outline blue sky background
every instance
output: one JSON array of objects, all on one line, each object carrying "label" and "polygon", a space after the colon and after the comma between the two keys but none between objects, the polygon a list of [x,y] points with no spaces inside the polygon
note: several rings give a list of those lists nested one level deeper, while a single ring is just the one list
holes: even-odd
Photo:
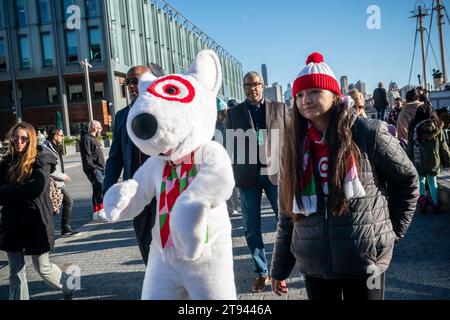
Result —
[{"label": "blue sky background", "polygon": [[[416,4],[416,0],[319,0],[315,1],[297,0],[165,0],[215,41],[242,62],[244,73],[251,70],[261,71],[261,63],[267,64],[269,83],[279,82],[285,91],[287,83],[292,82],[305,64],[308,54],[313,51],[320,51],[339,79],[343,75],[347,75],[351,84],[360,79],[366,83],[367,92],[371,93],[379,81],[389,84],[391,80],[396,81],[400,88],[408,84],[416,24],[416,20],[409,18]],[[366,23],[369,16],[366,9],[371,5],[378,5],[381,10],[381,30],[369,30]],[[418,41],[412,80],[412,84],[418,84],[417,75],[421,69],[421,55],[420,46]],[[440,56],[436,18],[434,18],[431,34],[433,45],[440,65]],[[446,36],[447,69],[450,69],[450,24],[444,24],[444,32]],[[432,68],[438,68],[430,47],[428,62],[430,80]],[[430,17],[425,17],[425,27],[429,29]],[[450,10],[450,0],[443,0],[443,4]],[[426,7],[431,8],[432,0],[424,0]]]}]

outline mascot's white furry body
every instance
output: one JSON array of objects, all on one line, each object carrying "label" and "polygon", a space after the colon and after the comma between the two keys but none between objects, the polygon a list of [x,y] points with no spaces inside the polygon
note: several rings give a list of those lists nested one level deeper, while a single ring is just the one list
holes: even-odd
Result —
[{"label": "mascot's white furry body", "polygon": [[[231,195],[234,184],[230,158],[221,145],[211,141],[214,134],[216,117],[216,97],[221,85],[222,74],[219,59],[212,50],[201,51],[187,75],[170,75],[157,79],[149,74],[143,75],[139,84],[140,96],[130,111],[127,122],[127,128],[129,135],[136,146],[151,157],[136,173],[132,179],[115,185],[105,195],[104,204],[107,217],[112,222],[132,218],[138,215],[151,200],[156,196],[158,200],[157,217],[153,228],[149,259],[141,299],[236,299],[236,292],[234,280],[231,229],[225,202]],[[171,183],[163,179],[163,172],[167,171],[169,160],[171,165],[169,169],[179,177],[183,176],[181,164],[189,161],[192,157],[194,165],[191,171],[196,174],[190,178],[186,189],[178,195],[170,212],[170,219],[162,215],[161,207],[165,207],[165,198],[161,201],[161,195]],[[161,231],[168,227],[170,234],[166,239]]]}]

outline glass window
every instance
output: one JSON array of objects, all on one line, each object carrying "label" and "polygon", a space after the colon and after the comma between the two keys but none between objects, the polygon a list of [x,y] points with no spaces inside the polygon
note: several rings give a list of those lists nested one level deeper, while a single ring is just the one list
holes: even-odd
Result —
[{"label": "glass window", "polygon": [[0,38],[0,72],[4,72],[7,71],[6,66],[6,56],[4,40],[3,38]]},{"label": "glass window", "polygon": [[131,61],[130,54],[130,45],[128,41],[128,30],[126,26],[122,26],[122,45],[124,60],[124,64],[128,66],[130,65],[130,59]]},{"label": "glass window", "polygon": [[4,26],[3,19],[3,12],[0,12],[0,29],[3,29],[3,24]]},{"label": "glass window", "polygon": [[86,10],[88,18],[90,18],[90,19],[99,17],[99,13],[97,0],[86,0]]},{"label": "glass window", "polygon": [[40,24],[46,24],[50,23],[50,11],[49,4],[48,0],[38,0],[39,19]]},{"label": "glass window", "polygon": [[59,103],[59,98],[58,94],[57,87],[48,87],[47,90],[48,96],[48,100],[49,104],[54,104]]},{"label": "glass window", "polygon": [[102,58],[101,53],[101,40],[100,31],[98,27],[93,27],[95,28],[89,28],[89,33],[90,51],[90,55],[91,61],[101,61]]},{"label": "glass window", "polygon": [[67,63],[71,64],[74,63],[78,63],[78,50],[77,39],[77,35],[76,31],[66,31],[66,47],[67,53],[66,51],[67,59]]},{"label": "glass window", "polygon": [[104,86],[103,82],[95,82],[94,85],[94,98],[95,100],[99,100],[104,99]]},{"label": "glass window", "polygon": [[27,69],[31,68],[31,56],[29,40],[27,36],[19,36],[19,40],[20,58],[20,65],[21,69]]},{"label": "glass window", "polygon": [[24,0],[16,0],[16,12],[17,26],[20,28],[25,27],[26,23],[25,6]]},{"label": "glass window", "polygon": [[70,102],[78,102],[83,100],[83,89],[81,84],[76,84],[72,85],[69,85],[69,92]]},{"label": "glass window", "polygon": [[119,80],[119,82],[121,90],[121,96],[122,98],[126,98],[127,96],[127,88],[124,82],[124,80]]},{"label": "glass window", "polygon": [[41,43],[42,47],[43,65],[45,66],[53,66],[54,62],[54,51],[52,38],[50,33],[44,33],[42,34],[41,35]]}]

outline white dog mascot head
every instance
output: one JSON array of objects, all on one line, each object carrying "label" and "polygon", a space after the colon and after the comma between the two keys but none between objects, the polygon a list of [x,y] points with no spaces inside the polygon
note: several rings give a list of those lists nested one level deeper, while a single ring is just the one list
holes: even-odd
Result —
[{"label": "white dog mascot head", "polygon": [[213,50],[205,50],[200,52],[187,73],[183,75],[173,74],[158,78],[149,73],[142,75],[139,84],[139,97],[130,111],[127,121],[127,131],[132,141],[142,152],[151,156],[156,156],[166,160],[176,161],[188,155],[202,145],[210,141],[214,135],[217,114],[216,103],[216,97],[222,83],[222,73],[219,58]]}]

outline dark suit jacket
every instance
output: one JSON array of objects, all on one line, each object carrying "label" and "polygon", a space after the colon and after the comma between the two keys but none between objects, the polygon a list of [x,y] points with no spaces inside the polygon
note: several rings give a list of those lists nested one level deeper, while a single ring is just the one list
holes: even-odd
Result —
[{"label": "dark suit jacket", "polygon": [[[123,180],[127,180],[132,178],[133,172],[131,173],[133,148],[133,143],[129,137],[126,126],[127,119],[130,109],[130,105],[116,113],[113,128],[113,139],[105,169],[104,188],[104,193],[118,181],[123,169]],[[142,257],[145,264],[147,264],[149,252],[149,247],[152,239],[151,230],[154,224],[156,213],[156,198],[154,198],[150,204],[146,206],[141,214],[134,218],[133,223]]]},{"label": "dark suit jacket", "polygon": [[130,106],[128,106],[117,113],[114,120],[113,131],[113,137],[108,159],[106,163],[104,183],[104,194],[113,185],[118,182],[118,181],[123,169],[123,179],[126,180],[131,179],[131,167],[133,144],[127,133],[126,124],[127,118],[130,110]]},{"label": "dark suit jacket", "polygon": [[[255,143],[257,140],[253,122],[246,101],[228,110],[226,122],[226,129],[233,129],[236,135],[232,135],[233,131],[225,133],[224,138],[224,144],[232,160],[236,187],[243,188],[254,187],[257,183],[261,170],[255,160],[256,153],[252,155],[256,150],[256,145],[250,145],[250,142]],[[278,174],[280,163],[281,149],[285,127],[289,122],[289,111],[285,104],[272,101],[266,98],[265,101],[267,135],[264,140],[265,144],[264,148],[267,161],[267,172],[270,180],[274,185],[278,185]],[[238,139],[239,134],[236,129],[242,129],[246,134],[245,143],[241,143],[244,149],[240,150]],[[233,142],[230,139],[234,140],[234,147],[232,147]]]}]

